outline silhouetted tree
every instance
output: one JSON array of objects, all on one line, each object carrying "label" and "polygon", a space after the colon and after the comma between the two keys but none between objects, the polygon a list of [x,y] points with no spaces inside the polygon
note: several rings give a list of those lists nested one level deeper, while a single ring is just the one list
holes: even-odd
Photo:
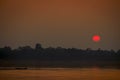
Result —
[{"label": "silhouetted tree", "polygon": [[[51,47],[46,48],[42,48],[42,45],[40,44],[36,44],[35,49],[31,48],[30,46],[26,46],[20,47],[17,49],[12,50],[10,47],[8,47],[0,48],[0,60],[4,61],[8,60],[8,63],[10,63],[14,61],[14,66],[32,66],[47,67],[51,67],[55,66],[62,67],[92,67],[90,66],[104,67],[108,66],[113,67],[120,67],[120,51],[119,49],[116,53],[114,50],[106,51],[108,50],[101,50],[100,48],[97,50],[93,50],[89,48],[88,48],[85,50],[74,48],[68,48],[68,49],[60,47],[55,48]],[[3,65],[11,66],[9,65],[2,62],[0,63]],[[12,64],[11,65],[12,67]]]},{"label": "silhouetted tree", "polygon": [[7,46],[3,48],[0,48],[0,58],[5,58],[9,56],[10,54],[11,56],[11,51],[12,51],[10,47]]}]

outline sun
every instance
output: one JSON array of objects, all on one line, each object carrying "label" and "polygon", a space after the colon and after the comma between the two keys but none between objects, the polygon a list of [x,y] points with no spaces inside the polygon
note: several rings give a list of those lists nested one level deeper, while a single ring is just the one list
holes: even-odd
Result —
[{"label": "sun", "polygon": [[94,35],[92,38],[93,41],[95,42],[99,42],[101,39],[102,38],[98,35]]}]

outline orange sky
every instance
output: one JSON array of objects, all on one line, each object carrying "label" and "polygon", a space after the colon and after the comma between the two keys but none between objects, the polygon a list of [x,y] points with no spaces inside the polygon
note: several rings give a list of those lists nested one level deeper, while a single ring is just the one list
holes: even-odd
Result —
[{"label": "orange sky", "polygon": [[[34,44],[38,43],[42,43],[44,47],[52,46],[54,47],[58,46],[67,47],[75,47],[84,49],[87,48],[98,49],[96,48],[109,49],[116,49],[114,50],[120,49],[120,31],[119,33],[120,27],[120,1],[118,0],[1,0],[0,3],[0,38],[0,47],[2,47],[6,45],[14,47],[14,48],[20,46],[25,45],[29,45],[34,46]],[[92,36],[97,34],[101,36],[101,41],[97,43],[96,43],[92,41]]]}]

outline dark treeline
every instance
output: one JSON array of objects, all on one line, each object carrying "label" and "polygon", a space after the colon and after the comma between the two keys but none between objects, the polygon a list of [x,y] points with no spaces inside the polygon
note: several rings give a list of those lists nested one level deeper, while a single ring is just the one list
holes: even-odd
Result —
[{"label": "dark treeline", "polygon": [[119,50],[115,52],[114,50],[110,50],[110,51],[98,49],[99,50],[92,50],[89,48],[85,50],[74,48],[64,48],[60,47],[54,48],[50,47],[48,48],[44,48],[40,45],[42,44],[36,44],[36,47],[34,49],[29,46],[21,47],[18,48],[13,50],[9,47],[0,48],[0,67],[70,67],[92,67],[109,68],[120,68],[120,50]]}]

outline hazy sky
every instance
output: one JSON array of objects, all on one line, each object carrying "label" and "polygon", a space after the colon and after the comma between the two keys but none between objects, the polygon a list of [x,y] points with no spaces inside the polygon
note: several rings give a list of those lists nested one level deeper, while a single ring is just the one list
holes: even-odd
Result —
[{"label": "hazy sky", "polygon": [[[84,49],[88,48],[97,49],[99,48],[104,49],[108,49],[106,50],[112,49],[116,50],[120,49],[120,1],[118,0],[0,0],[0,47],[6,46],[10,46],[14,48],[18,47],[19,46],[29,45],[33,47],[34,47],[36,43],[40,43],[43,44],[43,47],[54,46],[52,47],[60,46],[68,48],[69,47],[74,47]],[[92,41],[92,36],[96,34],[101,36],[101,41],[97,43]]]}]

